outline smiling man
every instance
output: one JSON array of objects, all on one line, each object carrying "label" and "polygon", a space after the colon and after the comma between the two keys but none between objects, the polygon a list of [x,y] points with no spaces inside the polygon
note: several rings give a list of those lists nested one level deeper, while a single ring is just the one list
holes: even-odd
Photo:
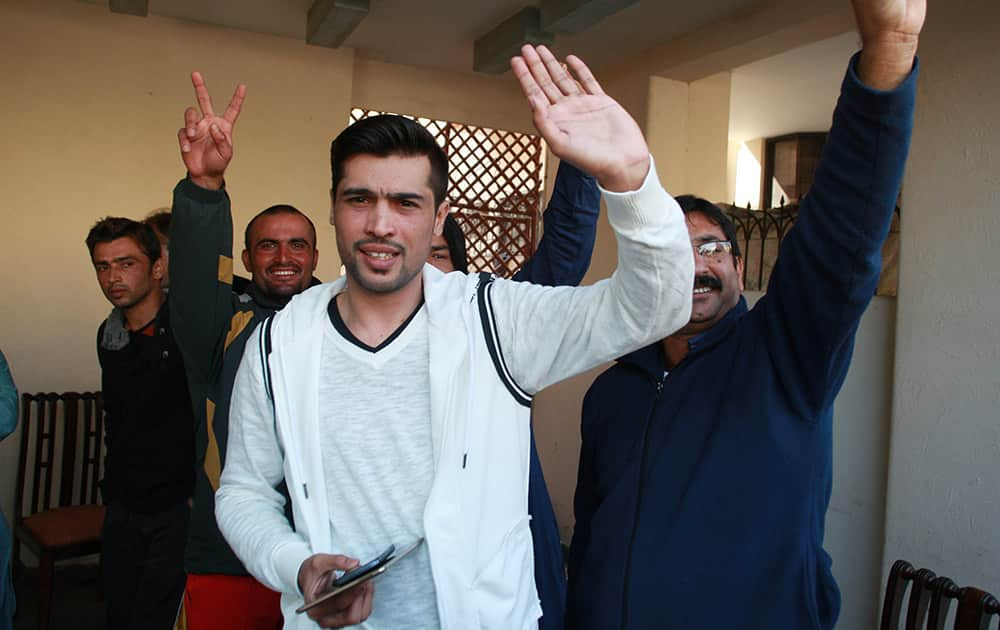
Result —
[{"label": "smiling man", "polygon": [[188,630],[274,630],[282,625],[278,594],[251,578],[219,532],[214,515],[215,499],[227,445],[230,400],[236,372],[250,333],[258,323],[286,305],[292,297],[317,282],[312,275],[318,262],[315,227],[310,219],[293,206],[281,204],[269,207],[257,214],[245,227],[242,264],[251,277],[250,282],[234,290],[232,246],[233,228],[228,196],[223,186],[222,173],[232,154],[220,155],[213,144],[184,139],[188,126],[207,128],[210,121],[231,136],[246,90],[240,85],[224,115],[215,116],[200,74],[191,76],[202,112],[188,107],[181,136],[188,149],[180,153],[189,175],[175,186],[170,236],[173,253],[170,259],[171,288],[169,296],[173,318],[173,328],[187,368],[195,415],[195,443],[196,471],[190,535],[185,554],[185,568],[188,574],[181,615]]},{"label": "smiling man", "polygon": [[97,343],[105,417],[107,452],[101,490],[107,510],[102,532],[102,575],[107,603],[107,627],[111,630],[142,628],[165,630],[172,628],[185,583],[183,560],[189,517],[188,501],[193,485],[193,421],[184,367],[170,328],[169,311],[161,285],[164,270],[159,241],[150,226],[128,219],[108,217],[95,224],[85,239],[102,292],[116,308],[99,329]]},{"label": "smiling man", "polygon": [[[511,65],[533,110],[535,124],[556,155],[594,176],[604,190],[609,220],[618,238],[619,267],[611,278],[586,287],[548,287],[456,272],[444,274],[425,262],[447,213],[447,163],[434,138],[417,123],[393,115],[359,120],[331,143],[331,218],[347,273],[343,279],[308,290],[262,326],[248,345],[233,394],[231,436],[216,506],[220,528],[253,575],[281,592],[286,628],[340,627],[357,624],[366,629],[443,628],[448,630],[534,628],[541,613],[535,583],[528,509],[531,397],[539,390],[674,331],[689,319],[693,264],[681,211],[658,183],[645,140],[633,119],[605,93],[580,59],[568,58],[576,81],[546,49],[526,46]],[[421,537],[425,543],[379,579],[350,590],[299,616],[295,608],[318,598],[332,571],[349,569],[394,543],[398,549]],[[284,499],[272,487],[286,481],[294,519],[287,518]],[[225,144],[228,138],[213,131],[212,139]]]},{"label": "smiling man", "polygon": [[258,213],[247,225],[244,236],[245,248],[241,256],[244,267],[250,273],[254,291],[278,303],[286,302],[293,296],[303,291],[314,283],[313,273],[318,263],[315,227],[311,220],[294,207],[282,204],[272,206]]},{"label": "smiling man", "polygon": [[[229,198],[224,186],[224,173],[233,156],[231,137],[245,97],[245,86],[239,86],[225,111],[217,116],[200,73],[191,74],[199,109],[187,108],[178,138],[182,158],[189,175],[175,187],[171,232],[175,250],[170,269],[175,279],[170,299],[175,314],[175,330],[189,369],[197,423],[197,474],[191,533],[186,556],[188,575],[183,614],[188,630],[270,630],[282,625],[277,595],[251,577],[219,532],[214,515],[215,495],[227,448],[231,397],[235,375],[249,335],[259,322],[285,306],[291,298],[317,282],[313,275],[318,259],[315,228],[309,218],[290,205],[275,205],[261,212],[245,227],[242,263],[253,279],[249,282],[232,274],[232,222]],[[557,174],[553,197],[544,215],[547,227],[532,265],[555,277],[582,276],[589,262],[600,201],[594,180],[567,166]],[[549,570],[550,618],[560,620],[564,598],[560,558],[557,574]],[[557,538],[544,543],[559,554]],[[399,199],[400,206],[419,201]],[[407,266],[423,263],[408,259]],[[371,191],[353,191],[363,196]]]},{"label": "smiling man", "polygon": [[796,226],[785,236],[765,294],[751,310],[742,296],[743,264],[732,223],[720,209],[702,198],[680,197],[695,262],[691,319],[680,331],[624,357],[596,380],[584,399],[581,455],[574,507],[576,522],[570,555],[567,627],[582,630],[709,630],[715,628],[829,630],[837,621],[841,600],[823,544],[825,517],[831,494],[833,402],[846,376],[860,319],[875,292],[880,270],[880,250],[889,229],[908,150],[916,88],[916,47],[925,12],[925,0],[853,0],[863,48],[849,64],[829,136],[809,195],[803,199]]}]

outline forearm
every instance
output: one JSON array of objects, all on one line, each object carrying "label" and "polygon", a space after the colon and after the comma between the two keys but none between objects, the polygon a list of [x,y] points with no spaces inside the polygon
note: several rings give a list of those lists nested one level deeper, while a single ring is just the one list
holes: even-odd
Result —
[{"label": "forearm", "polygon": [[576,285],[581,281],[589,268],[596,235],[596,226],[600,211],[600,193],[596,180],[563,160],[559,165],[549,205],[543,214],[544,231],[536,252],[515,275],[513,279],[551,286]]},{"label": "forearm", "polygon": [[[908,151],[915,94],[916,66],[903,84],[888,92],[876,91],[862,84],[851,63],[813,186],[802,204],[796,225],[784,240],[766,294],[757,307],[763,309],[768,339],[777,371],[782,377],[786,391],[805,417],[811,417],[829,405],[838,388],[845,361],[849,358],[851,336],[874,293],[880,271],[880,251],[890,226]],[[813,365],[810,370],[801,370],[802,365]]]},{"label": "forearm", "polygon": [[259,373],[260,357],[256,341],[252,338],[248,343],[246,352],[238,372],[232,398],[227,452],[219,489],[216,495],[216,516],[221,532],[250,573],[274,590],[296,593],[299,566],[312,552],[306,540],[293,530],[284,512],[285,498],[275,489],[284,477],[283,456],[274,427],[273,411],[266,397],[263,380]]},{"label": "forearm", "polygon": [[171,289],[169,295],[173,331],[187,366],[208,381],[221,368],[223,341],[233,313],[232,290],[232,223],[229,198],[225,190],[210,190],[199,188],[190,179],[183,179],[174,189],[170,241],[173,254],[170,258]]},{"label": "forearm", "polygon": [[687,322],[690,314],[693,279],[693,256],[683,215],[676,203],[660,185],[651,167],[640,190],[626,193],[605,193],[609,221],[616,234],[618,245],[618,267],[612,277],[587,287],[545,287],[498,281],[493,293],[501,345],[513,377],[524,390],[532,392],[669,335]]},{"label": "forearm", "polygon": [[[782,298],[798,304],[810,299],[817,302],[817,310],[829,310],[851,299],[851,293],[866,292],[858,283],[875,283],[879,269],[879,252],[889,228],[902,179],[909,143],[915,94],[916,68],[905,83],[890,92],[879,92],[864,86],[853,70],[857,67],[852,63],[845,79],[841,98],[834,113],[834,121],[810,191],[803,201],[796,226],[784,241],[768,291],[780,293]],[[857,296],[867,302],[870,294]]]}]

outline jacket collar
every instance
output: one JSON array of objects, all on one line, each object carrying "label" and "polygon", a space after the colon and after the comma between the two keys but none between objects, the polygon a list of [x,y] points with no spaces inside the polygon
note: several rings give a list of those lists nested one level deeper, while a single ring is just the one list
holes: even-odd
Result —
[{"label": "jacket collar", "polygon": [[[717,323],[711,328],[690,339],[688,343],[689,349],[689,356],[696,355],[713,347],[726,338],[735,325],[748,311],[745,297],[741,295],[737,304]],[[666,368],[661,341],[660,340],[620,358],[618,362],[635,367],[655,379],[659,379]]]},{"label": "jacket collar", "polygon": [[[119,307],[113,307],[105,321],[101,332],[100,347],[106,350],[120,350],[128,345],[134,333],[127,328],[124,313]],[[168,301],[164,300],[151,323],[165,328],[169,327],[169,311],[167,307]]]},{"label": "jacket collar", "polygon": [[717,323],[713,327],[690,339],[688,343],[689,349],[689,354],[698,354],[716,345],[726,338],[735,325],[748,311],[745,297],[741,295],[737,304]]},{"label": "jacket collar", "polygon": [[[234,276],[234,291],[247,296],[258,306],[268,310],[276,311],[280,310],[286,306],[293,296],[289,296],[285,298],[274,298],[263,294],[253,282],[244,278],[240,278],[240,282],[237,283]],[[310,282],[309,288],[315,287],[321,283],[314,275]],[[238,284],[242,286],[235,286]]]}]

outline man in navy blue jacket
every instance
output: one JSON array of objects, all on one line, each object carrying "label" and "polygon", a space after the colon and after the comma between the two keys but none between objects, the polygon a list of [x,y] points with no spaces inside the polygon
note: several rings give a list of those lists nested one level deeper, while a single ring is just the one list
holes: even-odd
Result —
[{"label": "man in navy blue jacket", "polygon": [[798,630],[833,628],[839,613],[840,597],[823,544],[824,522],[832,485],[832,404],[846,376],[858,323],[875,290],[880,270],[880,248],[888,231],[909,145],[916,77],[915,51],[925,12],[925,0],[853,0],[863,50],[851,60],[814,184],[802,203],[797,224],[785,238],[765,296],[749,311],[742,295],[742,264],[731,222],[712,204],[694,198],[678,199],[686,213],[696,264],[692,317],[688,326],[669,338],[627,356],[598,378],[583,401],[583,443],[575,501],[576,527],[571,547],[567,628],[611,630],[731,628]]}]

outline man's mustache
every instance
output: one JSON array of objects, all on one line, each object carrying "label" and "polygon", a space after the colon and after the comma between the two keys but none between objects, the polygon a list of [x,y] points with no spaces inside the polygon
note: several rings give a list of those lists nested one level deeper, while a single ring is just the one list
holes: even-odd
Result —
[{"label": "man's mustache", "polygon": [[711,289],[722,290],[722,283],[714,276],[705,274],[694,277],[694,289],[707,287]]},{"label": "man's mustache", "polygon": [[381,238],[369,238],[356,241],[353,245],[353,251],[359,251],[361,247],[368,245],[382,245],[390,247],[397,250],[401,253],[405,252],[406,248],[403,244],[389,239]]}]

